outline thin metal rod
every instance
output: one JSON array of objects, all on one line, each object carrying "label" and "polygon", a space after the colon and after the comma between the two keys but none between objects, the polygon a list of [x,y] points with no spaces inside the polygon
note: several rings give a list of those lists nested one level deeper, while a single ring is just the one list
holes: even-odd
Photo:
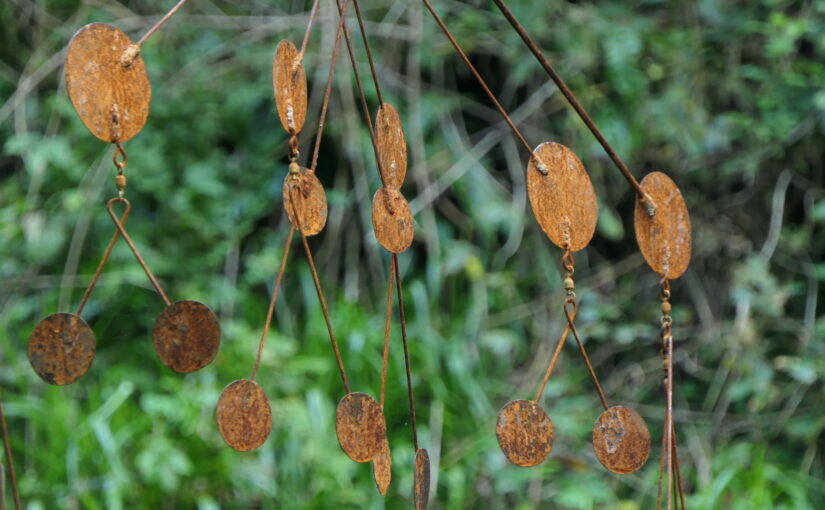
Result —
[{"label": "thin metal rod", "polygon": [[373,59],[371,50],[367,36],[358,0],[353,0],[354,7],[360,30],[365,47],[366,53],[375,87],[379,104],[383,106],[384,103],[378,78]]},{"label": "thin metal rod", "polygon": [[392,257],[394,264],[394,272],[395,276],[401,327],[405,364],[409,403],[411,416],[412,432],[414,444],[416,451],[419,449],[417,430],[417,425],[411,376],[411,367],[406,328],[406,318],[404,305],[402,284],[399,267],[397,259],[397,255],[393,252]]},{"label": "thin metal rod", "polygon": [[[559,357],[565,344],[570,331],[570,325],[567,324],[557,343],[556,347],[547,369],[543,380],[535,397],[534,402],[538,404],[541,398]],[[575,307],[572,316],[574,320],[577,312],[577,307]]]},{"label": "thin metal rod", "polygon": [[117,197],[109,200],[107,207],[110,216],[122,236],[127,243],[152,284],[166,305],[169,306],[172,304],[165,293],[162,288],[141,256],[137,248],[129,236],[122,224],[118,219],[113,210],[113,203],[118,202],[126,204],[129,208],[131,203],[125,198],[121,197]]},{"label": "thin metal rod", "polygon": [[660,461],[660,465],[658,478],[657,499],[656,510],[661,510],[662,496],[663,482],[664,472],[666,457],[665,453],[666,445],[666,434],[663,433],[662,438],[662,453]]},{"label": "thin metal rod", "polygon": [[10,443],[6,420],[2,404],[2,399],[0,399],[0,423],[2,427],[3,441],[5,450],[13,496],[16,510],[20,510],[22,507],[18,490],[17,485],[16,475]]},{"label": "thin metal rod", "polygon": [[684,490],[682,481],[678,451],[678,438],[676,434],[675,421],[672,425],[673,443],[673,449],[672,453],[675,467],[676,484],[677,493],[679,497],[681,505],[681,509],[685,510]]},{"label": "thin metal rod", "polygon": [[585,348],[579,337],[573,321],[573,317],[568,309],[568,305],[572,304],[574,308],[574,311],[577,310],[577,304],[574,298],[566,298],[564,306],[564,312],[569,326],[578,345],[580,351],[583,357],[588,370],[595,385],[602,404],[605,410],[609,409],[609,405],[594,369],[593,368]]},{"label": "thin metal rod", "polygon": [[309,19],[299,54],[302,58],[305,53],[310,35],[318,8],[319,4],[319,0],[314,0],[313,5],[311,9]]},{"label": "thin metal rod", "polygon": [[393,297],[393,286],[394,278],[395,258],[391,258],[389,275],[387,306],[385,322],[384,343],[380,397],[380,405],[383,410],[384,406],[389,352],[389,344],[391,328],[391,324]]},{"label": "thin metal rod", "polygon": [[256,360],[254,364],[251,376],[251,380],[255,380],[261,360],[264,347],[270,327],[271,321],[281,285],[287,261],[289,256],[291,244],[295,230],[295,226],[291,225],[284,248],[281,260],[274,285],[273,293],[269,305],[261,338],[259,344],[257,352]]},{"label": "thin metal rod", "polygon": [[189,1],[187,0],[180,0],[177,4],[154,25],[135,45],[139,47],[150,37],[173,15],[185,4]]},{"label": "thin metal rod", "polygon": [[668,335],[664,338],[666,357],[665,367],[667,376],[666,385],[666,399],[667,403],[665,425],[665,435],[667,462],[667,509],[672,509],[673,471],[672,451],[673,449],[673,433],[672,396],[672,336]]}]

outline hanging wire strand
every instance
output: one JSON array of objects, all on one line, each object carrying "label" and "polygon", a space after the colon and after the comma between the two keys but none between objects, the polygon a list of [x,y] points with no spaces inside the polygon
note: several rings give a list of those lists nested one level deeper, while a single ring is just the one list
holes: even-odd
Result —
[{"label": "hanging wire strand", "polygon": [[[2,404],[2,399],[0,399],[0,424],[2,427],[3,442],[9,471],[9,475],[11,484],[15,507],[16,510],[21,510],[22,507],[17,486],[17,482],[12,453],[7,426],[7,424]],[[0,507],[4,503],[0,500]]]},{"label": "hanging wire strand", "polygon": [[309,19],[299,54],[300,58],[302,59],[306,51],[307,45],[317,12],[319,4],[319,0],[314,0],[314,2],[310,12]]},{"label": "hanging wire strand", "polygon": [[[542,382],[535,398],[534,401],[538,405],[543,393],[565,344],[570,331],[570,324],[568,323],[565,328],[558,341]],[[575,319],[577,312],[577,306],[575,306],[572,315],[572,319]]]},{"label": "hanging wire strand", "polygon": [[574,310],[578,307],[574,298],[569,298],[565,301],[564,310],[565,316],[587,367],[595,386],[602,404],[605,410],[609,409],[609,405],[599,381],[585,348],[579,337],[573,321],[573,317],[568,309],[568,305],[573,304]]},{"label": "hanging wire strand", "polygon": [[404,354],[408,394],[409,404],[411,416],[412,432],[414,444],[416,451],[419,449],[417,430],[417,425],[413,390],[411,378],[411,366],[408,345],[406,326],[406,318],[404,305],[402,284],[397,256],[394,252],[392,255],[396,284],[401,329]]},{"label": "hanging wire strand", "polygon": [[385,321],[384,344],[380,396],[380,405],[382,409],[384,408],[387,374],[389,351],[389,344],[391,328],[391,324],[393,297],[393,286],[394,278],[395,258],[391,258],[390,263],[390,267],[388,281],[388,293],[386,314]]},{"label": "hanging wire strand", "polygon": [[187,0],[181,0],[168,12],[137,42],[135,46],[140,47],[167,21],[181,8],[189,1]]},{"label": "hanging wire strand", "polygon": [[[383,106],[384,102],[372,54],[368,39],[366,33],[365,27],[358,0],[353,0],[356,15],[359,25],[360,32],[364,43],[366,53],[375,87],[379,105]],[[355,67],[355,63],[353,60],[353,67]]]}]

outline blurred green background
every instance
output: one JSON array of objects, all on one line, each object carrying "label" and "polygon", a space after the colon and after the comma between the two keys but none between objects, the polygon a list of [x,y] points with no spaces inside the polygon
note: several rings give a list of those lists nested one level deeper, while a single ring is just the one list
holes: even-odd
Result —
[{"label": "blurred green background", "polygon": [[[77,29],[92,21],[112,23],[136,39],[174,3],[170,0],[5,0],[0,7],[0,380],[24,506],[31,509],[410,508],[413,458],[398,326],[393,329],[387,412],[394,466],[391,493],[383,498],[375,490],[370,467],[349,461],[336,443],[333,411],[343,393],[305,257],[296,242],[258,379],[271,400],[275,424],[269,441],[255,453],[237,453],[224,445],[214,423],[214,406],[223,387],[251,370],[287,227],[280,200],[288,142],[274,112],[270,64],[279,39],[301,44],[309,2],[193,0],[142,48],[153,86],[150,121],[127,146],[131,235],[172,299],[203,300],[219,315],[224,335],[216,362],[196,374],[178,375],[158,362],[150,332],[163,306],[124,243],[119,243],[84,314],[97,336],[98,352],[90,373],[70,387],[50,387],[33,374],[25,353],[27,338],[40,317],[75,309],[113,230],[104,203],[115,192],[111,148],[90,135],[71,108],[62,74],[66,43]],[[665,171],[677,181],[691,211],[694,244],[691,268],[673,285],[677,420],[689,509],[824,509],[825,318],[817,312],[825,271],[825,171],[825,1],[511,1],[512,6],[634,172]],[[414,248],[401,256],[421,441],[432,457],[432,509],[648,509],[654,507],[664,402],[658,334],[657,279],[638,253],[632,227],[633,193],[490,1],[433,2],[532,144],[557,140],[576,152],[590,172],[600,203],[599,224],[592,245],[577,255],[578,323],[610,401],[635,406],[650,424],[653,449],[648,465],[635,475],[612,476],[594,459],[589,436],[601,407],[577,351],[569,344],[542,400],[557,428],[553,453],[539,468],[518,468],[505,461],[494,436],[495,416],[504,402],[533,396],[563,322],[560,256],[533,219],[525,194],[526,155],[418,1],[378,0],[362,3],[385,96],[400,110],[408,140],[410,166],[404,191],[417,221]],[[374,238],[370,216],[372,194],[380,186],[346,55],[342,52],[318,169],[331,207],[326,231],[311,240],[353,388],[378,395],[388,259]],[[304,63],[310,84],[310,114],[301,139],[302,159],[309,155],[336,29],[334,3],[324,0]],[[367,73],[363,45],[355,38],[361,71]],[[378,102],[367,80],[371,109]]]}]

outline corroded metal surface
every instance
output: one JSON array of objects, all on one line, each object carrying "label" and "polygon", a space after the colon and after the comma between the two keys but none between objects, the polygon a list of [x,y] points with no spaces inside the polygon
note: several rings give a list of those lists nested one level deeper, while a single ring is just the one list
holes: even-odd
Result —
[{"label": "corroded metal surface", "polygon": [[39,322],[30,336],[27,350],[30,363],[36,373],[46,382],[56,385],[68,385],[88,372],[94,358],[96,345],[94,333],[79,315],[67,313],[56,313],[45,318]]},{"label": "corroded metal surface", "polygon": [[649,216],[644,205],[637,198],[634,217],[634,223],[637,241],[643,256],[650,267],[657,273],[665,278],[672,279],[680,277],[688,267],[691,256],[691,226],[688,210],[683,197],[677,186],[665,173],[653,172],[643,178],[641,185],[644,191],[652,198],[656,208],[654,216]]},{"label": "corroded metal surface", "polygon": [[176,302],[166,308],[157,319],[153,333],[155,350],[163,363],[177,372],[186,373],[198,370],[209,364],[216,357],[220,344],[220,326],[214,313],[205,305],[197,301],[186,300]]},{"label": "corroded metal surface", "polygon": [[543,409],[533,401],[525,400],[514,400],[505,405],[499,413],[496,425],[496,433],[499,444],[504,454],[511,463],[525,467],[537,465],[544,461],[550,453],[553,445],[554,431],[553,423]]},{"label": "corroded metal surface", "polygon": [[391,453],[388,441],[385,436],[378,453],[373,459],[373,473],[376,485],[381,495],[386,495],[390,486],[392,475],[392,466]]},{"label": "corroded metal surface", "polygon": [[429,501],[430,483],[431,474],[430,473],[430,463],[428,453],[425,449],[419,448],[416,453],[415,459],[414,482],[414,502],[416,510],[422,510],[426,509]]},{"label": "corroded metal surface", "polygon": [[[550,240],[561,248],[579,251],[588,245],[594,233],[598,216],[598,206],[595,192],[589,177],[581,161],[569,148],[554,142],[545,142],[536,147],[530,160],[527,173],[527,189],[530,202],[537,221]],[[547,171],[546,176],[538,166],[537,159]]]},{"label": "corroded metal surface", "polygon": [[135,136],[143,127],[148,117],[151,94],[150,84],[143,58],[138,55],[128,66],[121,64],[121,58],[128,47],[132,46],[132,42],[127,35],[118,29],[102,23],[92,23],[80,29],[70,41],[66,55],[65,75],[68,93],[72,103],[82,121],[93,135],[106,142],[124,142]]},{"label": "corroded metal surface", "polygon": [[287,174],[282,190],[285,210],[291,223],[295,225],[294,211],[290,198],[288,186],[292,185],[292,196],[297,198],[298,213],[302,221],[301,228],[303,235],[308,237],[320,233],[325,226],[328,215],[328,208],[325,191],[323,186],[314,173],[302,167],[300,176],[296,183],[293,175]]},{"label": "corroded metal surface", "polygon": [[403,185],[407,168],[407,150],[405,136],[399,115],[396,109],[388,103],[384,103],[379,109],[376,116],[375,125],[376,142],[384,184],[399,189]]},{"label": "corroded metal surface", "polygon": [[296,135],[302,128],[306,119],[307,107],[307,86],[306,77],[299,53],[295,46],[288,40],[282,40],[277,47],[273,63],[273,87],[276,106],[280,120],[285,130],[292,135]]},{"label": "corroded metal surface", "polygon": [[386,427],[384,417],[380,405],[370,396],[364,393],[354,392],[346,395],[338,404],[336,419],[336,432],[340,446],[351,459],[357,462],[369,462],[379,453],[383,442],[386,438]]},{"label": "corroded metal surface", "polygon": [[650,449],[650,434],[646,424],[642,417],[635,410],[622,406],[613,406],[602,413],[593,428],[593,448],[598,459],[608,470],[620,474],[628,474],[636,471],[643,467],[649,457]]},{"label": "corroded metal surface", "polygon": [[378,241],[384,248],[393,253],[401,253],[407,250],[412,243],[415,231],[412,215],[407,201],[399,191],[390,187],[381,187],[376,192],[373,198],[372,213],[372,218],[375,234]]},{"label": "corroded metal surface", "polygon": [[234,449],[240,451],[247,451],[255,449],[262,445],[268,438],[272,425],[271,409],[266,395],[256,381],[243,379],[234,381],[225,388],[220,397],[216,409],[216,418],[219,431],[225,442]]}]

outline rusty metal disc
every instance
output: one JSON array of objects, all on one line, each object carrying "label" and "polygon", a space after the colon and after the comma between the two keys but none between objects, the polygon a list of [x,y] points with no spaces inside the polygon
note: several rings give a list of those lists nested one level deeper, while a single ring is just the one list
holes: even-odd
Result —
[{"label": "rusty metal disc", "polygon": [[401,253],[407,250],[412,243],[415,231],[412,215],[407,201],[398,190],[390,187],[380,187],[373,197],[372,218],[375,234],[378,241],[384,248],[393,253]]},{"label": "rusty metal disc", "polygon": [[683,197],[677,186],[666,174],[659,172],[651,172],[641,182],[641,187],[652,199],[655,206],[655,214],[651,218],[645,206],[637,197],[634,218],[634,223],[637,241],[643,256],[650,267],[658,274],[669,279],[679,278],[688,267],[691,256],[691,226],[688,210]]},{"label": "rusty metal disc", "polygon": [[620,474],[627,474],[635,472],[644,466],[649,456],[650,450],[650,433],[644,420],[635,410],[622,406],[613,406],[602,413],[593,427],[593,447],[597,457],[604,467],[613,472]]},{"label": "rusty metal disc", "polygon": [[186,373],[198,370],[209,364],[215,357],[219,349],[221,332],[216,316],[207,306],[197,301],[184,300],[173,303],[162,312],[156,321],[153,332],[154,346],[157,353],[163,363],[177,372]]},{"label": "rusty metal disc", "polygon": [[375,128],[376,140],[383,178],[385,185],[400,189],[403,184],[407,168],[407,150],[405,136],[398,112],[390,103],[384,103],[378,110],[375,122]]},{"label": "rusty metal disc", "polygon": [[301,131],[305,121],[307,110],[307,81],[301,58],[296,47],[289,40],[282,40],[277,47],[273,63],[273,87],[276,106],[282,125],[287,132],[294,136]]},{"label": "rusty metal disc", "polygon": [[383,442],[386,437],[386,428],[384,416],[380,405],[370,396],[364,393],[357,392],[348,394],[338,403],[336,419],[336,432],[340,446],[351,459],[357,462],[369,462],[379,453]]},{"label": "rusty metal disc", "polygon": [[251,380],[241,379],[233,382],[224,389],[218,401],[216,409],[216,419],[219,431],[223,439],[229,446],[238,451],[248,451],[256,449],[266,441],[270,433],[272,425],[272,417],[269,402],[266,395],[258,383]]},{"label": "rusty metal disc", "polygon": [[121,62],[125,51],[134,45],[128,36],[119,29],[103,23],[93,23],[85,26],[76,32],[69,44],[66,57],[65,74],[68,94],[74,107],[82,121],[93,135],[106,142],[124,142],[135,136],[145,125],[149,112],[151,88],[144,61],[140,55]]},{"label": "rusty metal disc", "polygon": [[[545,142],[536,147],[528,165],[527,180],[528,195],[536,219],[542,229],[552,242],[564,250],[568,247],[573,251],[579,251],[588,245],[594,234],[598,215],[598,207],[596,195],[589,177],[581,161],[569,148],[554,142]],[[546,175],[541,172],[538,166],[539,161],[547,171]]]},{"label": "rusty metal disc", "polygon": [[553,445],[554,431],[553,423],[543,409],[533,401],[525,400],[516,400],[510,402],[503,407],[499,413],[496,425],[496,434],[500,447],[507,458],[511,463],[525,467],[535,466],[544,461],[549,455]]},{"label": "rusty metal disc", "polygon": [[373,473],[376,485],[381,495],[386,495],[390,486],[392,475],[392,466],[391,453],[388,440],[385,437],[377,454],[372,460],[373,464]]},{"label": "rusty metal disc", "polygon": [[87,373],[94,359],[96,344],[94,333],[82,318],[77,315],[68,313],[56,313],[41,320],[30,335],[27,351],[30,363],[35,372],[46,382],[60,386],[70,384]]},{"label": "rusty metal disc", "polygon": [[416,453],[415,459],[414,482],[414,502],[416,510],[422,510],[426,509],[429,501],[430,481],[430,463],[428,453],[425,449],[419,448]]},{"label": "rusty metal disc", "polygon": [[328,208],[325,191],[323,186],[314,173],[302,167],[300,176],[296,181],[295,176],[288,174],[285,180],[282,190],[285,210],[291,223],[295,224],[289,186],[292,185],[292,196],[297,199],[298,213],[302,220],[301,227],[304,235],[308,237],[320,233],[325,226],[328,215]]}]

